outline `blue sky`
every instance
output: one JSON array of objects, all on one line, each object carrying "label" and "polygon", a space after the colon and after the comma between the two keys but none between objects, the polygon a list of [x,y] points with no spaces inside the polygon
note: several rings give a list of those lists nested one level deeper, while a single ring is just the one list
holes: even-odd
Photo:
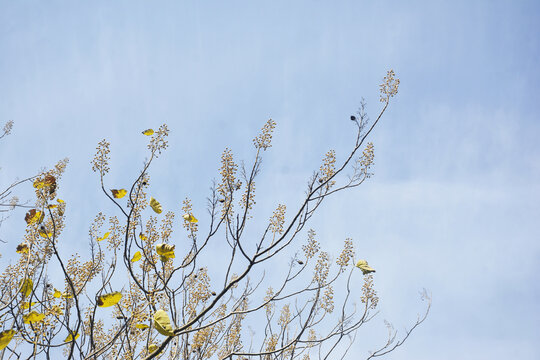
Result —
[{"label": "blue sky", "polygon": [[[401,80],[400,92],[372,137],[376,154],[375,176],[366,185],[328,201],[312,225],[326,245],[336,251],[345,237],[353,237],[358,250],[378,269],[376,280],[381,296],[381,313],[368,339],[384,341],[383,318],[392,321],[398,330],[409,324],[422,309],[417,294],[424,286],[434,294],[431,317],[391,359],[417,359],[540,358],[540,287],[537,274],[540,269],[540,178],[539,113],[540,5],[534,1],[364,1],[180,2],[114,1],[77,2],[1,1],[0,6],[0,123],[15,120],[14,133],[0,142],[2,188],[17,176],[29,176],[67,156],[71,160],[60,190],[70,205],[67,253],[85,242],[90,221],[99,210],[114,211],[99,193],[98,180],[89,166],[97,144],[105,136],[112,144],[112,170],[109,187],[119,187],[135,176],[145,156],[145,140],[139,131],[165,123],[171,128],[170,147],[153,170],[155,194],[170,209],[188,194],[201,214],[212,178],[217,176],[221,151],[228,145],[239,158],[249,159],[252,149],[251,139],[270,116],[278,122],[272,150],[267,152],[260,180],[258,206],[264,219],[280,201],[292,205],[325,152],[332,147],[343,157],[354,135],[348,117],[365,97],[372,118],[379,111],[378,86],[387,70],[393,68]],[[23,223],[14,218],[0,230],[11,246],[22,235]],[[353,349],[360,356],[373,347],[373,343],[359,340]]]}]

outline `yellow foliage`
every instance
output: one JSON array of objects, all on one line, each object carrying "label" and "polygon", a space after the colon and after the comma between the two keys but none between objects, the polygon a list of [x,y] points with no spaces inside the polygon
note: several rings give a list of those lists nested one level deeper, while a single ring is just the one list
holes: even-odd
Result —
[{"label": "yellow foliage", "polygon": [[175,252],[174,254],[175,245],[165,244],[158,244],[160,245],[156,245],[156,250],[157,254],[165,258],[165,260],[172,258],[175,258]]},{"label": "yellow foliage", "polygon": [[123,189],[115,190],[117,189],[111,189],[112,194],[114,198],[118,198],[118,199],[122,198],[127,194],[127,190]]},{"label": "yellow foliage", "polygon": [[375,270],[369,266],[366,260],[360,260],[356,263],[356,267],[358,267],[363,273],[363,275],[365,275],[369,273],[375,272]]},{"label": "yellow foliage", "polygon": [[43,219],[44,215],[42,212],[35,209],[32,209],[28,211],[25,216],[25,220],[28,225],[31,225],[35,223],[40,223]]},{"label": "yellow foliage", "polygon": [[162,211],[162,207],[160,203],[155,199],[152,196],[150,200],[150,205],[154,212],[158,213],[159,215]]},{"label": "yellow foliage", "polygon": [[110,232],[106,232],[102,237],[97,238],[97,240],[98,242],[104,240],[108,238],[110,234]]},{"label": "yellow foliage", "polygon": [[185,220],[191,223],[196,223],[198,222],[198,218],[197,220],[192,214],[184,214],[183,217]]},{"label": "yellow foliage", "polygon": [[20,293],[22,293],[24,297],[28,297],[32,292],[33,288],[33,283],[32,279],[28,278],[23,281],[22,280],[21,286]]},{"label": "yellow foliage", "polygon": [[142,256],[140,251],[137,251],[133,256],[131,260],[131,262],[136,262],[140,260]]},{"label": "yellow foliage", "polygon": [[28,254],[29,252],[29,248],[27,244],[23,243],[17,246],[16,251],[17,253],[21,253]]},{"label": "yellow foliage", "polygon": [[15,330],[6,330],[1,332],[0,333],[0,350],[4,349],[9,344],[16,332]]},{"label": "yellow foliage", "polygon": [[24,309],[29,309],[29,308],[37,303],[33,302],[29,303],[27,302],[23,302],[21,305],[21,309],[26,310]]},{"label": "yellow foliage", "polygon": [[37,311],[31,311],[29,314],[25,315],[23,315],[23,322],[26,324],[28,324],[42,321],[44,319],[45,315],[46,314],[35,312]]},{"label": "yellow foliage", "polygon": [[[73,339],[73,335],[71,332],[64,340],[64,342],[71,342]],[[78,333],[76,333],[74,339],[77,340],[75,339],[79,338],[80,334]]]},{"label": "yellow foliage", "polygon": [[109,307],[115,305],[121,300],[122,296],[123,295],[119,292],[111,292],[113,293],[106,294],[98,297],[97,303],[99,307]]},{"label": "yellow foliage", "polygon": [[165,336],[174,336],[173,328],[172,328],[170,320],[167,314],[164,310],[158,310],[154,315],[154,326],[157,331],[161,334]]},{"label": "yellow foliage", "polygon": [[47,230],[42,226],[38,231],[40,236],[44,238],[50,238],[52,236],[52,232]]}]

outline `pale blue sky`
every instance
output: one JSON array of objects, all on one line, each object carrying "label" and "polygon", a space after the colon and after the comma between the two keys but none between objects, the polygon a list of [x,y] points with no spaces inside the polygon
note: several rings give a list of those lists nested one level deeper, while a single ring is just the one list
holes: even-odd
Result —
[{"label": "pale blue sky", "polygon": [[[220,153],[227,145],[241,158],[250,158],[252,138],[269,116],[278,122],[273,148],[267,155],[259,183],[258,211],[265,219],[280,200],[294,208],[293,200],[303,193],[305,182],[330,147],[342,157],[352,139],[349,117],[365,96],[372,118],[379,111],[378,86],[387,69],[393,68],[401,80],[400,92],[372,137],[376,152],[375,176],[366,185],[328,201],[312,225],[327,246],[337,248],[345,237],[351,237],[377,270],[376,279],[381,296],[381,314],[369,338],[384,341],[383,318],[392,321],[398,330],[409,324],[421,309],[417,294],[424,286],[433,293],[433,310],[428,320],[391,359],[540,359],[540,287],[537,274],[540,270],[540,178],[539,113],[540,5],[535,1],[285,1],[259,2],[97,1],[0,1],[0,123],[15,120],[14,133],[0,142],[2,188],[16,176],[29,176],[67,156],[71,161],[60,191],[70,204],[67,252],[86,243],[89,222],[99,210],[114,211],[99,193],[98,180],[89,166],[98,141],[105,137],[112,143],[113,161],[109,187],[122,186],[136,174],[144,158],[145,140],[139,131],[166,122],[171,130],[170,148],[154,167],[153,186],[165,207],[172,208],[188,194],[202,213],[211,179],[217,175]],[[14,218],[0,230],[9,247],[19,239],[25,224]],[[360,338],[353,350],[360,356],[374,345]]]}]

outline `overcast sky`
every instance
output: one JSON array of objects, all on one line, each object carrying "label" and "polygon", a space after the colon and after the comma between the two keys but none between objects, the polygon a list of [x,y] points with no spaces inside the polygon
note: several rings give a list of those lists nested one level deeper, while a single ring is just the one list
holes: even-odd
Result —
[{"label": "overcast sky", "polygon": [[[169,150],[158,161],[152,172],[152,189],[165,208],[174,209],[189,194],[198,213],[204,213],[208,189],[219,168],[219,155],[229,146],[239,158],[251,159],[253,137],[270,116],[278,123],[273,148],[267,153],[258,187],[258,213],[266,220],[279,201],[292,208],[327,149],[334,148],[341,160],[354,139],[349,118],[365,97],[372,118],[379,112],[378,87],[387,70],[393,68],[401,81],[400,92],[370,139],[375,143],[375,175],[362,187],[340,194],[325,204],[312,225],[322,242],[336,252],[346,236],[354,239],[358,251],[377,269],[376,282],[381,296],[380,313],[368,342],[359,337],[353,352],[361,356],[384,340],[383,318],[391,321],[399,331],[412,322],[423,307],[417,292],[426,287],[433,295],[433,309],[427,321],[391,359],[539,359],[540,334],[540,148],[539,144],[540,76],[540,4],[536,1],[184,1],[0,1],[0,125],[12,119],[15,123],[12,135],[0,141],[1,189],[17,177],[29,176],[67,156],[71,161],[61,185],[60,196],[68,202],[66,253],[86,244],[89,224],[98,211],[115,212],[99,192],[99,182],[90,165],[97,143],[104,137],[112,143],[112,167],[108,187],[123,187],[136,175],[145,157],[145,140],[140,131],[167,123],[171,131]],[[2,256],[18,242],[25,227],[20,214],[0,228]],[[29,185],[20,191],[21,199],[31,192]]]}]

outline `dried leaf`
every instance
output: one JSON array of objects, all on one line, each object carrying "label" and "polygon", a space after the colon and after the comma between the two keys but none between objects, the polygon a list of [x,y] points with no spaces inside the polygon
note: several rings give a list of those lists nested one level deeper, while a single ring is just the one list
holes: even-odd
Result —
[{"label": "dried leaf", "polygon": [[144,135],[149,136],[154,134],[154,130],[152,129],[149,129],[145,130],[141,133]]},{"label": "dried leaf", "polygon": [[117,189],[111,189],[112,194],[114,198],[118,198],[118,199],[122,198],[127,194],[127,190],[123,189],[115,190]]},{"label": "dried leaf", "polygon": [[25,216],[25,220],[28,225],[31,225],[35,223],[41,223],[43,219],[44,215],[42,212],[35,209],[32,209],[28,211]]},{"label": "dried leaf", "polygon": [[27,244],[26,243],[22,243],[17,246],[16,251],[17,253],[21,253],[28,254],[29,252],[29,248]]},{"label": "dried leaf", "polygon": [[44,179],[43,183],[44,183],[45,186],[56,186],[56,178],[52,175],[47,175]]},{"label": "dried leaf", "polygon": [[34,188],[39,189],[41,189],[48,186],[49,194],[53,194],[55,192],[56,188],[56,179],[54,176],[50,175],[46,175],[44,179],[42,180],[36,179],[33,184]]}]

